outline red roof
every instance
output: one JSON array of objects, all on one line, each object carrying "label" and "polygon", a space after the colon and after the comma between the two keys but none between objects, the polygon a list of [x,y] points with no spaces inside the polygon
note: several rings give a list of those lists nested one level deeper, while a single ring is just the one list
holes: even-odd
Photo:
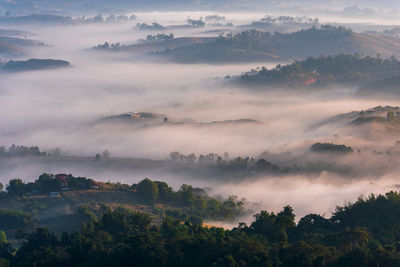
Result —
[{"label": "red roof", "polygon": [[310,85],[316,83],[317,79],[316,81],[316,78],[311,78],[307,80],[304,82],[304,85]]}]

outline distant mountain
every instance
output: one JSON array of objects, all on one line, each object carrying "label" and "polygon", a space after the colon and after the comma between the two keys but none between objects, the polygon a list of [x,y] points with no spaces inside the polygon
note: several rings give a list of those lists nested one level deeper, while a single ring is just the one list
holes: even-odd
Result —
[{"label": "distant mountain", "polygon": [[145,112],[130,112],[128,113],[119,114],[117,115],[107,116],[95,122],[94,121],[94,125],[99,124],[117,124],[121,125],[145,127],[156,126],[186,126],[201,127],[216,126],[214,127],[222,126],[226,127],[233,126],[237,126],[249,124],[261,124],[261,122],[251,119],[240,119],[219,121],[203,122],[197,122],[191,119],[174,119],[168,118],[166,114],[161,114]]},{"label": "distant mountain", "polygon": [[40,70],[47,69],[53,69],[67,67],[71,66],[69,62],[61,60],[47,59],[30,59],[26,61],[10,61],[6,63],[2,69],[2,70],[7,71],[13,71],[11,72],[20,71]]},{"label": "distant mountain", "polygon": [[0,36],[0,42],[9,43],[9,44],[21,47],[28,47],[37,46],[41,46],[45,45],[44,43],[28,39],[24,38],[13,37],[7,36]]},{"label": "distant mountain", "polygon": [[0,36],[7,37],[12,37],[25,36],[30,35],[30,33],[25,31],[23,31],[12,29],[0,29]]},{"label": "distant mountain", "polygon": [[246,31],[233,35],[232,34],[221,37],[212,42],[203,43],[184,46],[173,49],[168,49],[158,54],[173,61],[189,63],[198,62],[245,62],[275,60],[304,59],[308,57],[317,57],[321,55],[352,54],[356,53],[375,56],[379,54],[383,57],[389,57],[393,55],[400,56],[400,39],[374,34],[355,33],[349,29],[326,25],[319,28],[313,28],[309,29],[287,34],[262,32],[253,30],[251,31]]},{"label": "distant mountain", "polygon": [[47,14],[33,14],[35,15],[19,16],[4,16],[0,17],[0,23],[4,25],[5,24],[26,24],[45,23],[58,24],[69,23],[73,22],[71,17],[67,17],[55,15]]},{"label": "distant mountain", "polygon": [[[328,10],[333,14],[337,13],[354,15],[366,15],[375,14],[373,9],[394,9],[399,7],[397,0],[383,0],[378,2],[375,0],[334,0],[304,0],[300,1],[296,0],[248,0],[244,1],[236,0],[116,0],[112,1],[102,0],[22,0],[15,1],[5,0],[0,0],[0,9],[9,10],[13,13],[42,12],[64,13],[106,10],[124,10],[128,9],[141,11],[148,10],[209,10],[232,11],[255,10],[259,11],[264,10],[272,11],[287,10],[292,12],[313,9]],[[343,11],[336,11],[343,9]]]}]

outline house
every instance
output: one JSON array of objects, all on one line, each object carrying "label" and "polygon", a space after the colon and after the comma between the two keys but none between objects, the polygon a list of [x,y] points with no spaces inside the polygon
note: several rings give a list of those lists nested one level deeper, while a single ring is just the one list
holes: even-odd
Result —
[{"label": "house", "polygon": [[91,189],[95,189],[96,190],[100,189],[99,185],[94,181],[92,180],[90,180],[90,183],[89,188]]},{"label": "house", "polygon": [[65,191],[70,190],[68,183],[67,177],[69,176],[65,174],[58,174],[54,177],[60,182],[60,187],[62,191]]},{"label": "house", "polygon": [[60,198],[61,196],[59,192],[50,192],[49,197],[54,198]]},{"label": "house", "polygon": [[131,112],[131,119],[140,119],[141,117],[141,113],[137,112],[133,112],[132,114]]}]

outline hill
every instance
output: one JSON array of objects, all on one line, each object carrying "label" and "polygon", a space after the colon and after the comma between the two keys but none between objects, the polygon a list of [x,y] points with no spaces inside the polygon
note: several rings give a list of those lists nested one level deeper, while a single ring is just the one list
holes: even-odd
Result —
[{"label": "hill", "polygon": [[[75,177],[69,174],[43,174],[33,182],[27,183],[19,179],[10,180],[5,192],[0,192],[0,229],[12,234],[20,228],[28,229],[34,227],[48,227],[54,231],[60,232],[79,230],[81,221],[85,221],[96,218],[96,214],[100,215],[108,209],[123,209],[127,211],[139,211],[150,215],[156,223],[167,215],[179,219],[192,220],[200,223],[203,219],[229,221],[244,213],[244,202],[233,198],[215,198],[208,195],[205,190],[187,185],[182,185],[178,191],[174,191],[169,185],[164,182],[150,180],[146,178],[137,184],[130,185],[118,183],[101,183],[85,177]],[[4,220],[6,216],[17,218],[22,216],[26,219],[19,225],[8,223]]]},{"label": "hill", "polygon": [[12,61],[12,60],[6,63],[2,69],[2,70],[15,72],[20,71],[42,70],[45,69],[53,69],[67,67],[72,66],[69,62],[61,60],[47,59],[30,59],[26,61]]},{"label": "hill", "polygon": [[287,34],[263,32],[254,30],[222,36],[211,42],[187,45],[172,49],[171,48],[159,54],[173,61],[188,63],[201,62],[245,62],[260,61],[304,59],[308,57],[317,57],[321,55],[353,54],[357,53],[369,56],[375,56],[379,54],[383,57],[389,57],[393,55],[400,56],[400,39],[374,34],[356,33],[346,28],[326,25],[319,28],[314,27],[309,29]]},{"label": "hill", "polygon": [[102,125],[120,125],[136,127],[183,127],[187,126],[200,127],[217,127],[221,126],[226,127],[230,127],[248,125],[258,125],[263,124],[256,120],[245,118],[236,119],[232,120],[227,120],[204,122],[199,122],[193,119],[187,118],[181,119],[171,118],[164,114],[160,114],[147,112],[130,112],[116,115],[106,116],[98,120],[93,122],[90,126]]},{"label": "hill", "polygon": [[266,87],[273,86],[280,86],[292,88],[307,87],[317,87],[317,88],[336,85],[355,85],[361,87],[376,81],[400,75],[400,61],[393,57],[389,59],[383,59],[379,57],[362,56],[359,54],[351,55],[321,56],[317,58],[310,57],[305,60],[295,62],[284,66],[278,65],[272,69],[268,69],[264,67],[247,72],[233,80],[242,84]]},{"label": "hill", "polygon": [[113,52],[119,52],[142,53],[160,53],[160,51],[167,51],[181,47],[185,47],[198,44],[202,44],[214,42],[217,39],[214,37],[181,37],[179,38],[174,38],[170,40],[152,41],[142,41],[137,44],[127,45],[122,45],[118,43],[114,44],[106,42],[97,46],[92,48],[93,50]]}]

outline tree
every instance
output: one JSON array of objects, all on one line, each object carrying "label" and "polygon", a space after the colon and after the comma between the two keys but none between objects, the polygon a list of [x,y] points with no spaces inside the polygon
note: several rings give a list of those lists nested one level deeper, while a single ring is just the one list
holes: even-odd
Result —
[{"label": "tree", "polygon": [[156,181],[155,183],[157,184],[158,192],[158,200],[165,202],[169,202],[169,201],[173,200],[174,194],[174,193],[171,187],[169,187],[167,183],[163,182]]},{"label": "tree", "polygon": [[6,233],[4,231],[0,231],[0,244],[7,243]]},{"label": "tree", "polygon": [[170,155],[171,160],[175,162],[179,160],[180,159],[180,155],[181,155],[179,152],[175,151],[176,152],[171,152]]},{"label": "tree", "polygon": [[136,188],[138,196],[144,200],[152,202],[154,202],[157,200],[158,196],[158,187],[156,183],[147,178],[145,178],[145,179],[138,183],[137,187]]},{"label": "tree", "polygon": [[38,185],[40,191],[43,192],[52,192],[60,190],[60,181],[54,178],[54,176],[46,173],[45,173],[41,175],[40,175],[36,181],[35,183]]},{"label": "tree", "polygon": [[12,258],[13,255],[12,254],[15,250],[7,240],[7,239],[6,235],[4,231],[0,231],[0,266],[3,267],[7,267],[9,266],[9,262]]},{"label": "tree", "polygon": [[107,159],[109,159],[111,154],[110,153],[108,150],[106,150],[102,152],[102,158]]},{"label": "tree", "polygon": [[11,195],[20,195],[24,194],[25,183],[20,179],[13,179],[9,181],[9,185],[6,188],[7,192]]}]

